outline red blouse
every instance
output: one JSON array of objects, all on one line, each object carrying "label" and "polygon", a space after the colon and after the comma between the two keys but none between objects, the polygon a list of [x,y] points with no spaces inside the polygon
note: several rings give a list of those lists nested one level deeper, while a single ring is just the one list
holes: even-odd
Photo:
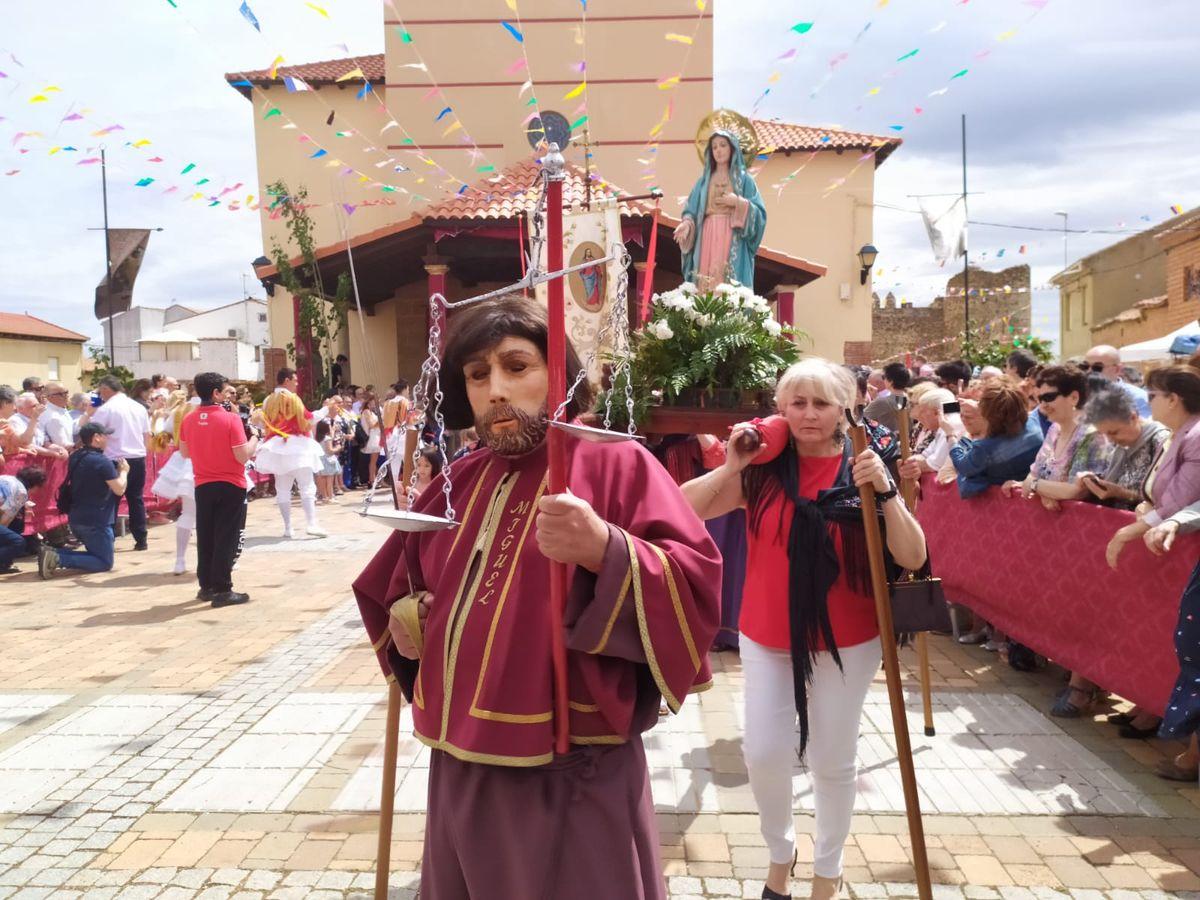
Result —
[{"label": "red blouse", "polygon": [[[794,510],[781,491],[764,510],[759,534],[748,526],[748,552],[739,628],[750,639],[765,646],[782,650],[790,650],[790,637],[787,580],[788,569],[787,542]],[[878,629],[873,598],[852,589],[846,581],[844,562],[842,572],[829,592],[827,602],[836,647],[850,647],[878,637]],[[842,454],[826,457],[800,457],[800,495],[808,499],[815,499],[819,491],[832,487],[842,461]],[[842,551],[840,539],[835,535],[836,551],[841,561]],[[825,649],[820,639],[816,649]]]}]

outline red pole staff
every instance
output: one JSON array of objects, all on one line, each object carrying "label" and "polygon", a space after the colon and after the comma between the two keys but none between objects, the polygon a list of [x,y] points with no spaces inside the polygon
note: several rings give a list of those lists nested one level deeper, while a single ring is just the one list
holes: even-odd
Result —
[{"label": "red pole staff", "polygon": [[[563,621],[567,588],[567,570],[565,564],[550,561],[550,618],[553,672],[555,753],[566,754],[569,750],[567,674]],[[552,414],[564,402],[566,390],[564,280],[559,277],[547,282],[548,314],[548,409]],[[563,269],[563,214],[562,193],[565,164],[556,144],[552,144],[549,153],[543,162],[548,176],[547,191],[547,268],[551,273]],[[566,491],[565,433],[552,427],[549,431],[549,492],[555,495]]]}]

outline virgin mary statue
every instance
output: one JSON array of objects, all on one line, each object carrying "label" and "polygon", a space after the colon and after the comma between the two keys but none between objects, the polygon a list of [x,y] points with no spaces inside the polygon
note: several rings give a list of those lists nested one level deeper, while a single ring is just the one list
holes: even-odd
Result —
[{"label": "virgin mary statue", "polygon": [[692,282],[706,292],[723,282],[736,282],[753,289],[755,256],[763,238],[766,222],[766,212],[754,180],[746,168],[738,138],[731,131],[720,129],[712,133],[706,146],[704,171],[689,194],[681,223],[673,234],[682,252],[682,273],[685,282]]}]

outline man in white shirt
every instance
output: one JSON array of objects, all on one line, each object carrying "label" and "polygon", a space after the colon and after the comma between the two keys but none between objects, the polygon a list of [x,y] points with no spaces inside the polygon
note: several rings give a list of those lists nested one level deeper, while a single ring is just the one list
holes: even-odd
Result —
[{"label": "man in white shirt", "polygon": [[49,440],[45,429],[47,408],[39,402],[37,395],[32,392],[25,392],[16,398],[16,413],[10,417],[10,421],[19,434],[23,435],[33,429],[32,441],[27,445],[34,456],[41,457],[66,459],[70,445],[58,446]]},{"label": "man in white shirt", "polygon": [[124,459],[129,467],[125,496],[129,513],[129,528],[135,540],[135,550],[147,550],[147,525],[144,492],[146,475],[145,460],[151,436],[147,409],[126,395],[122,383],[112,375],[101,378],[96,390],[104,403],[92,413],[90,421],[102,425],[112,431],[104,451],[106,458],[115,461]]},{"label": "man in white shirt", "polygon": [[1129,396],[1141,417],[1147,419],[1151,414],[1147,392],[1141,388],[1122,380],[1122,371],[1120,352],[1114,347],[1107,345],[1097,345],[1089,350],[1085,356],[1085,368],[1101,375],[1112,383],[1115,388],[1121,390]]},{"label": "man in white shirt", "polygon": [[70,394],[62,384],[50,381],[45,387],[44,395],[46,406],[40,421],[48,442],[69,451],[74,446],[74,422],[67,407]]}]

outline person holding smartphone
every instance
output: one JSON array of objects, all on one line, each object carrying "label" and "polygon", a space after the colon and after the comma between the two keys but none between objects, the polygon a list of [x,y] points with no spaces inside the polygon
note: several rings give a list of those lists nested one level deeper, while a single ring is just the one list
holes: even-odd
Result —
[{"label": "person holding smartphone", "polygon": [[1091,425],[1113,445],[1114,449],[1108,466],[1103,473],[1083,472],[1076,479],[1090,497],[1107,506],[1124,509],[1134,509],[1144,498],[1142,486],[1155,461],[1168,442],[1171,431],[1159,422],[1142,418],[1133,397],[1123,391],[1109,388],[1094,395],[1084,407],[1084,421]]}]

